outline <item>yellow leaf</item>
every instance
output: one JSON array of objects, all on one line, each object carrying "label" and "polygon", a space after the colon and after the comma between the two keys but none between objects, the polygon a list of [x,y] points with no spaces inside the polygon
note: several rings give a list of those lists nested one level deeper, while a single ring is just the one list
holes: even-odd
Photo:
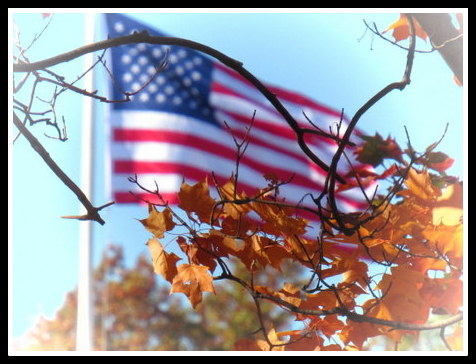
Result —
[{"label": "yellow leaf", "polygon": [[146,244],[149,248],[150,254],[151,254],[154,271],[157,274],[159,274],[164,277],[167,281],[172,282],[177,273],[176,262],[181,259],[173,253],[167,253],[163,248],[160,242],[156,239],[149,239]]},{"label": "yellow leaf", "polygon": [[173,221],[173,217],[172,213],[168,208],[161,212],[157,211],[153,205],[149,205],[149,215],[146,219],[138,220],[143,224],[146,229],[152,233],[155,237],[159,239],[164,237],[164,233],[171,230],[175,227],[175,223]]},{"label": "yellow leaf", "polygon": [[440,190],[433,186],[429,175],[427,171],[419,173],[414,169],[410,168],[407,179],[405,180],[405,184],[408,188],[411,194],[416,197],[424,201],[432,202],[436,200],[441,194]]},{"label": "yellow leaf", "polygon": [[458,182],[447,187],[443,192],[441,196],[436,199],[435,206],[432,211],[433,215],[433,225],[438,225],[443,224],[448,226],[457,225],[462,222],[463,210],[463,188]]}]

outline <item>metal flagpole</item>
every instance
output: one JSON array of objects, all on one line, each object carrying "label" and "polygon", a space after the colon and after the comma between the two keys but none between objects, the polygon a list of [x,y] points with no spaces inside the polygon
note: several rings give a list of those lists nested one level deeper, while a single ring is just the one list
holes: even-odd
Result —
[{"label": "metal flagpole", "polygon": [[[92,227],[93,221],[80,221],[79,244],[79,270],[77,300],[77,314],[76,351],[91,351],[93,348],[93,304],[91,274],[92,266]],[[94,143],[93,124],[93,99],[89,97],[84,97],[83,106],[82,131],[81,164],[81,187],[86,196],[92,199],[93,193],[93,147]],[[94,43],[94,27],[95,29],[94,13],[85,13],[85,44]],[[92,69],[83,77],[85,90],[93,90],[94,82]],[[94,54],[90,53],[85,56],[86,70],[94,63]]]}]

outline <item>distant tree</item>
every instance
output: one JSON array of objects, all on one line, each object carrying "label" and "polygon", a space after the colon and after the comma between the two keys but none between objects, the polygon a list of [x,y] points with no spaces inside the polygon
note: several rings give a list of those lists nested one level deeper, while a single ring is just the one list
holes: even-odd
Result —
[{"label": "distant tree", "polygon": [[[223,294],[218,296],[208,295],[196,311],[191,311],[179,296],[170,297],[168,285],[158,284],[149,257],[140,256],[133,267],[125,267],[122,250],[119,246],[110,245],[104,253],[99,266],[95,269],[93,286],[95,319],[94,330],[94,350],[103,350],[144,351],[149,350],[230,350],[238,339],[251,335],[260,327],[256,320],[254,303],[235,285],[222,285]],[[21,350],[50,350],[54,351],[75,350],[76,344],[76,291],[71,291],[66,295],[65,302],[52,319],[40,318],[24,337],[25,346]],[[265,305],[262,313],[268,319],[272,318],[284,323],[286,316],[273,310],[271,305]]]}]

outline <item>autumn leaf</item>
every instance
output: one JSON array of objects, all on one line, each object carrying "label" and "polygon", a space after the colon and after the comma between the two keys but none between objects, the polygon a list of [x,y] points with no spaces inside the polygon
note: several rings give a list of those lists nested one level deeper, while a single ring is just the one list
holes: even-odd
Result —
[{"label": "autumn leaf", "polygon": [[276,205],[257,202],[253,202],[252,206],[254,210],[264,222],[262,228],[265,233],[271,234],[277,236],[292,236],[297,235],[299,236],[304,234],[308,225],[308,221],[300,217],[292,217],[292,209],[288,208],[284,208]]},{"label": "autumn leaf", "polygon": [[438,225],[443,224],[449,226],[457,225],[462,223],[463,213],[463,187],[460,183],[455,183],[450,185],[442,191],[442,195],[437,198],[432,210],[433,220],[433,225]]},{"label": "autumn leaf", "polygon": [[[392,35],[397,43],[410,37],[410,26],[408,22],[408,18],[403,14],[401,14],[399,19],[393,23],[385,30],[381,33],[385,33],[392,30]],[[413,19],[414,26],[415,30],[415,35],[424,40],[426,40],[428,37],[426,33],[415,19]]]},{"label": "autumn leaf", "polygon": [[[240,200],[245,200],[247,197],[245,193],[239,193],[234,189],[236,189],[236,185],[234,177],[231,177],[227,182],[220,187],[220,193],[224,199],[229,201]],[[235,220],[241,220],[247,213],[251,211],[249,204],[245,204],[225,203],[223,207],[225,214],[229,216]]]},{"label": "autumn leaf", "polygon": [[417,172],[414,168],[410,168],[407,179],[404,182],[407,187],[412,195],[424,201],[435,201],[436,199],[441,193],[439,189],[432,185],[431,179],[427,171]]},{"label": "autumn leaf", "polygon": [[178,195],[180,202],[178,206],[190,216],[191,213],[195,213],[200,220],[207,223],[210,222],[211,215],[215,204],[215,200],[210,195],[208,183],[206,179],[199,182],[194,185],[190,185],[184,182],[182,184]]},{"label": "autumn leaf", "polygon": [[426,279],[425,283],[420,290],[420,293],[423,298],[433,309],[433,313],[438,314],[457,314],[463,303],[463,283],[460,279],[450,278],[438,278],[436,279]]},{"label": "autumn leaf", "polygon": [[149,204],[149,215],[146,219],[138,220],[143,224],[145,228],[153,234],[156,238],[160,239],[164,237],[164,233],[171,230],[176,226],[173,220],[173,215],[171,211],[167,208],[161,212],[157,211],[154,205]]},{"label": "autumn leaf", "polygon": [[155,273],[161,275],[165,279],[171,283],[177,274],[176,262],[181,259],[176,254],[172,253],[167,253],[163,248],[160,242],[156,239],[149,239],[146,244],[149,248]]},{"label": "autumn leaf", "polygon": [[208,273],[209,271],[208,267],[202,265],[190,264],[183,264],[178,267],[178,273],[173,280],[170,293],[179,292],[184,293],[189,299],[194,309],[202,300],[202,292],[210,292],[215,293],[212,276]]},{"label": "autumn leaf", "polygon": [[397,161],[402,161],[402,151],[394,139],[389,136],[385,140],[378,132],[373,136],[359,135],[359,137],[363,139],[364,143],[356,148],[353,153],[357,155],[357,160],[362,163],[371,165],[375,167],[382,163],[384,159],[393,159]]},{"label": "autumn leaf", "polygon": [[452,258],[461,258],[463,254],[463,228],[462,224],[451,226],[441,224],[436,226],[428,226],[423,230],[422,234],[428,242],[427,244],[440,254],[448,255]]},{"label": "autumn leaf", "polygon": [[400,265],[391,268],[391,274],[385,274],[383,278],[377,287],[381,291],[384,296],[381,302],[372,313],[372,316],[383,319],[394,321],[410,323],[424,323],[428,317],[430,307],[428,303],[421,295],[419,289],[423,284],[425,277],[423,273],[411,268],[409,265]]}]

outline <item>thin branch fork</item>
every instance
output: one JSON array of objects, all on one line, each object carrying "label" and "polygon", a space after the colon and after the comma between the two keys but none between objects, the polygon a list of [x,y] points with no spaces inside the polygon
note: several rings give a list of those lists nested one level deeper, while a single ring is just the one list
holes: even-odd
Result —
[{"label": "thin branch fork", "polygon": [[33,134],[32,134],[15,113],[13,113],[13,122],[20,132],[28,141],[32,147],[40,156],[48,166],[58,177],[77,197],[81,203],[86,209],[86,214],[82,215],[78,215],[63,216],[64,218],[68,218],[82,220],[88,220],[95,221],[104,226],[105,221],[99,216],[99,211],[104,208],[115,203],[113,201],[109,202],[99,207],[94,207],[82,190],[78,187],[50,156],[47,151]]}]

